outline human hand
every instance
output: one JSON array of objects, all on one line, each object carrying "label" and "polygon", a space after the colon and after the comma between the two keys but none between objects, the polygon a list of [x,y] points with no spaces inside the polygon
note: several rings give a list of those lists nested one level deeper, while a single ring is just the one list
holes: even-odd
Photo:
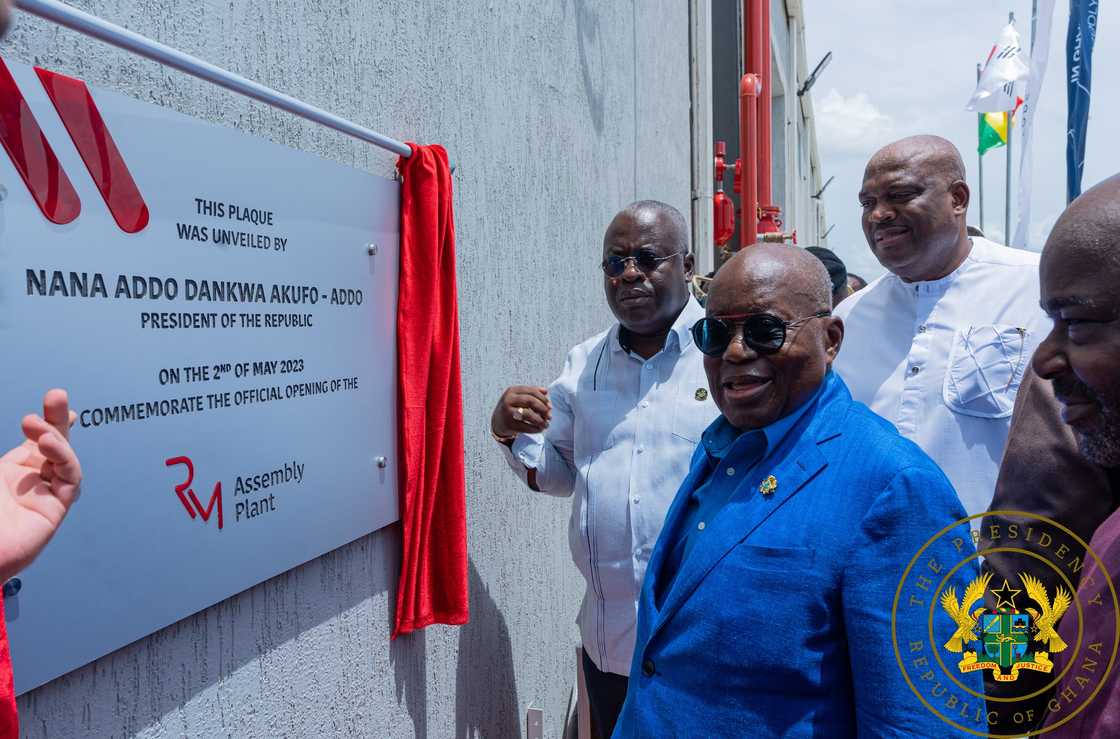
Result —
[{"label": "human hand", "polygon": [[551,419],[551,406],[547,388],[516,385],[508,388],[504,391],[492,414],[491,423],[492,432],[498,437],[509,437],[521,433],[539,433],[547,428]]},{"label": "human hand", "polygon": [[31,563],[51,539],[79,494],[82,474],[78,458],[69,442],[69,429],[77,417],[69,408],[67,392],[54,388],[45,394],[43,402],[43,415],[29,415],[24,417],[21,425],[26,441],[0,457],[0,583],[12,577]]}]

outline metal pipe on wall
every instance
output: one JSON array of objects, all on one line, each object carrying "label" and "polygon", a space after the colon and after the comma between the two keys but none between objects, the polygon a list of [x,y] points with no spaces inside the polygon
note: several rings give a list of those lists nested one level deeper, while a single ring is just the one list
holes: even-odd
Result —
[{"label": "metal pipe on wall", "polygon": [[770,0],[746,0],[748,10],[743,15],[745,26],[743,36],[745,45],[744,56],[747,61],[747,72],[756,75],[761,86],[757,108],[758,149],[757,176],[758,207],[755,213],[759,233],[778,232],[780,209],[773,204],[772,159],[772,58],[770,38]]},{"label": "metal pipe on wall", "polygon": [[199,78],[375,145],[404,157],[411,156],[411,149],[407,144],[383,135],[326,111],[163,44],[55,0],[15,0],[15,6],[24,11]]},{"label": "metal pipe on wall", "polygon": [[753,245],[757,240],[758,184],[758,163],[760,159],[759,128],[757,124],[759,107],[758,102],[761,91],[761,83],[756,75],[748,73],[742,76],[739,87],[740,121],[739,139],[741,175],[741,195],[740,248]]}]

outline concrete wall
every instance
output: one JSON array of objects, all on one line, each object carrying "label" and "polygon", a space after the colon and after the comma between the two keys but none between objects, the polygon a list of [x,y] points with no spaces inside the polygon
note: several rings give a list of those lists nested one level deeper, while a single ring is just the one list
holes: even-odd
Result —
[{"label": "concrete wall", "polygon": [[[689,91],[687,3],[668,0],[620,2],[503,0],[499,2],[321,0],[89,0],[73,5],[398,138],[443,143],[454,158],[466,423],[472,624],[462,628],[438,627],[388,643],[400,548],[397,526],[389,527],[217,605],[19,698],[24,736],[235,736],[518,737],[530,703],[545,711],[545,736],[559,736],[574,674],[575,617],[583,586],[567,552],[565,533],[570,501],[536,496],[516,485],[487,434],[489,412],[502,388],[514,382],[548,383],[559,370],[567,347],[609,322],[598,269],[602,232],[614,211],[637,197],[661,198],[689,213]],[[391,174],[393,158],[371,147],[22,14],[0,53],[375,173]]]}]

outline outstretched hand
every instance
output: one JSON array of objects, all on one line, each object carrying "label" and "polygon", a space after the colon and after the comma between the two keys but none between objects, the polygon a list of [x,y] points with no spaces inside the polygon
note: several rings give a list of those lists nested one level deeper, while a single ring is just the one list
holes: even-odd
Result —
[{"label": "outstretched hand", "polygon": [[69,442],[69,428],[77,418],[69,408],[67,393],[54,388],[44,396],[43,415],[29,415],[24,417],[21,425],[26,441],[0,457],[0,583],[12,577],[31,563],[48,543],[79,494],[82,475],[79,460]]}]

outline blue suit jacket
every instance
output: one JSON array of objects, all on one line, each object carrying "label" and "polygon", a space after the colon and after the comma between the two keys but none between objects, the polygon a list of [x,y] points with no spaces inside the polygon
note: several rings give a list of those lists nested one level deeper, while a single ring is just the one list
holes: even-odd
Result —
[{"label": "blue suit jacket", "polygon": [[[843,381],[830,371],[823,390],[789,434],[743,481],[684,562],[658,610],[654,602],[666,554],[677,538],[689,495],[707,476],[710,462],[702,447],[697,450],[654,549],[640,596],[636,642],[626,701],[614,737],[711,736],[946,736],[956,731],[921,704],[904,679],[895,655],[891,630],[892,603],[905,567],[927,539],[966,515],[948,479],[922,451],[864,405],[853,401]],[[984,702],[952,684],[931,658],[910,668],[915,686],[933,704],[949,702],[976,720]],[[907,644],[920,640],[929,645],[927,609],[920,608],[922,617],[900,620],[901,660],[909,659]],[[951,567],[972,551],[966,524],[953,531],[969,550],[955,553],[944,536],[927,551]],[[960,675],[954,667],[960,656],[944,652],[945,661],[960,682],[982,695],[980,673]],[[974,561],[960,569],[953,581],[959,594],[975,573]],[[940,614],[934,640],[939,646],[952,628],[947,616]],[[770,474],[778,480],[777,492],[763,496],[758,486]],[[932,580],[934,591],[947,568]],[[961,722],[983,732],[984,724]]]}]

